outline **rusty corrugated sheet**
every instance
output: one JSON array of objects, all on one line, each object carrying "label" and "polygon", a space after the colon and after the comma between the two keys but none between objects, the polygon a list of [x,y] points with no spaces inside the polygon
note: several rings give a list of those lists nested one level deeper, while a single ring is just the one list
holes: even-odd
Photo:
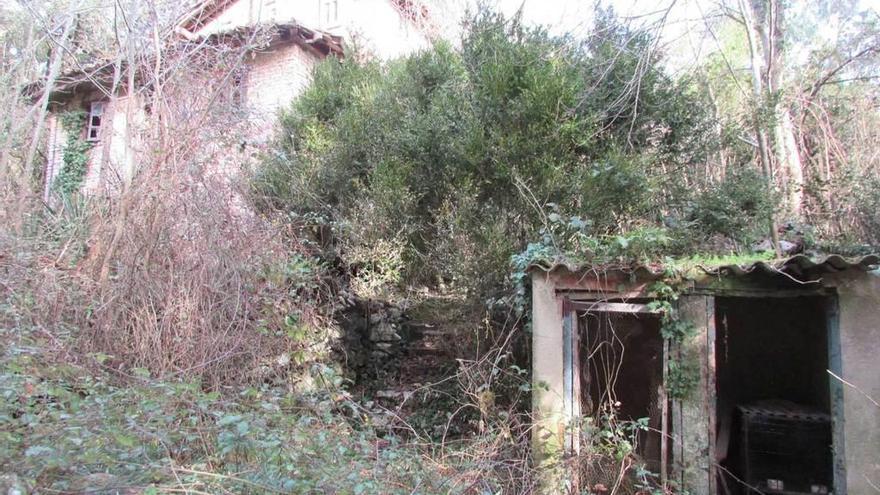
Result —
[{"label": "rusty corrugated sheet", "polygon": [[742,276],[758,271],[762,271],[767,273],[782,272],[796,277],[808,274],[815,274],[834,273],[849,270],[870,271],[876,269],[880,266],[880,256],[875,254],[854,258],[848,258],[838,255],[829,255],[819,258],[813,258],[807,255],[799,254],[783,260],[755,262],[749,265],[725,265],[703,269],[707,274],[727,276]]},{"label": "rusty corrugated sheet", "polygon": [[[713,266],[697,266],[696,268],[707,275],[722,276],[743,276],[755,273],[776,273],[781,272],[798,278],[808,275],[818,275],[849,270],[870,271],[880,268],[880,255],[874,254],[850,258],[834,254],[815,257],[799,254],[782,260],[761,261],[745,264],[732,264]],[[548,272],[563,269],[573,273],[593,271],[597,272],[620,271],[620,272],[650,274],[658,277],[664,270],[663,263],[639,264],[589,264],[575,265],[558,260],[548,261],[533,262],[528,269]]]}]

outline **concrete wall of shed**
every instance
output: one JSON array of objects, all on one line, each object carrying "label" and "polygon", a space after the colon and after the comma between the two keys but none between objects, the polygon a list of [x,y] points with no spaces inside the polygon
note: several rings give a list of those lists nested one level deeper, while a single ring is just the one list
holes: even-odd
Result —
[{"label": "concrete wall of shed", "polygon": [[564,433],[569,420],[564,410],[563,341],[563,316],[562,299],[556,295],[556,279],[549,274],[541,271],[537,271],[532,274],[532,369],[533,386],[532,405],[535,426],[532,436],[534,462],[545,470],[545,492],[553,493],[554,478],[559,474],[554,472],[558,462],[564,453]]},{"label": "concrete wall of shed", "polygon": [[880,401],[880,360],[878,356],[880,345],[880,273],[874,271],[866,274],[860,272],[826,276],[826,284],[837,286],[838,296],[840,347],[842,371],[842,378],[850,384],[843,386],[844,406],[844,446],[845,450],[847,489],[850,494],[876,493],[880,482],[880,408],[872,401]]},{"label": "concrete wall of shed", "polygon": [[[843,402],[843,446],[845,450],[846,492],[838,485],[838,492],[854,494],[875,493],[880,485],[880,405],[880,361],[877,357],[880,332],[880,271],[869,272],[850,271],[838,274],[824,274],[823,285],[837,289],[840,372],[847,383],[842,386]],[[533,378],[536,385],[533,400],[536,427],[533,442],[536,460],[546,463],[563,452],[565,428],[568,422],[564,411],[562,290],[595,289],[599,286],[615,287],[605,281],[586,278],[563,271],[549,274],[538,270],[532,273],[533,335]],[[695,337],[681,346],[686,358],[700,361],[701,379],[695,394],[673,405],[674,469],[691,493],[711,493],[714,485],[713,473],[709,464],[714,457],[712,433],[715,427],[712,401],[715,384],[713,296],[687,295],[680,299],[680,314],[697,326]],[[633,297],[640,291],[638,283],[627,283],[620,293]]]},{"label": "concrete wall of shed", "polygon": [[[536,464],[542,469],[542,493],[562,493],[566,475],[559,462],[565,452],[565,433],[572,419],[565,410],[564,362],[563,357],[564,315],[563,306],[566,295],[573,295],[579,291],[587,291],[593,297],[608,297],[613,298],[644,297],[650,280],[614,273],[591,277],[571,273],[564,270],[549,272],[536,270],[531,273],[532,289],[532,368],[533,390],[532,407],[535,424],[532,437],[533,451]],[[682,344],[676,354],[682,359],[692,360],[700,368],[700,380],[693,394],[684,400],[674,402],[672,414],[675,440],[671,454],[674,465],[670,467],[670,479],[683,485],[692,493],[709,494],[714,472],[710,470],[710,461],[713,457],[710,434],[713,424],[710,398],[714,398],[714,362],[712,353],[714,334],[714,299],[708,296],[691,295],[680,298],[681,315],[695,325],[697,330],[692,338]]]}]

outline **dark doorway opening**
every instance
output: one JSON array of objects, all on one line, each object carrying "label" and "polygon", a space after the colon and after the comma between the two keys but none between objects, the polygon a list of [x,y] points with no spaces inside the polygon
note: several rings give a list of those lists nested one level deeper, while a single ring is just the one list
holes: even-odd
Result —
[{"label": "dark doorway opening", "polygon": [[594,418],[600,424],[611,419],[618,424],[629,423],[633,428],[635,453],[641,458],[648,470],[658,474],[661,468],[662,408],[664,396],[662,392],[663,380],[663,342],[660,331],[660,321],[658,315],[643,313],[587,312],[578,315],[580,368],[579,379],[581,403],[580,408],[584,415]]},{"label": "dark doorway opening", "polygon": [[829,358],[827,318],[828,298],[820,295],[779,298],[718,297],[715,301],[716,333],[715,347],[717,408],[716,457],[720,466],[718,494],[744,495],[754,493],[793,494],[832,493],[833,466],[830,405]]}]

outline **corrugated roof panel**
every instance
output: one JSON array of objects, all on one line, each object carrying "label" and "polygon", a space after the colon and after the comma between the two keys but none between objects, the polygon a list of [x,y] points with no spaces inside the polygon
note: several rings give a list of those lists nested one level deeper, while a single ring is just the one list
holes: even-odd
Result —
[{"label": "corrugated roof panel", "polygon": [[820,259],[814,259],[806,255],[800,254],[783,260],[771,261],[761,261],[746,265],[725,265],[703,269],[707,274],[740,276],[749,274],[756,271],[773,272],[782,272],[796,276],[808,273],[834,273],[849,270],[870,271],[880,267],[880,256],[874,254],[856,258],[848,258],[838,255],[828,255]]},{"label": "corrugated roof panel", "polygon": [[[732,264],[713,266],[696,266],[707,275],[726,276],[743,276],[755,273],[777,273],[781,272],[797,278],[806,275],[817,275],[852,270],[867,272],[880,268],[880,255],[873,254],[860,257],[848,258],[834,254],[815,259],[802,253],[786,259],[771,261],[759,261],[748,264]],[[558,260],[531,263],[529,269],[538,269],[546,272],[563,269],[573,272],[588,270],[603,271],[648,272],[655,276],[661,275],[665,266],[661,263],[624,265],[620,264],[589,264],[574,265]]]}]

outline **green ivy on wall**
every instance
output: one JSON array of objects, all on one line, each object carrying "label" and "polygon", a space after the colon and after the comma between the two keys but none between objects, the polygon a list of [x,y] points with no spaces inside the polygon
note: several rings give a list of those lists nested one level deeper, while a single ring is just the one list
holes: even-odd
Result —
[{"label": "green ivy on wall", "polygon": [[700,378],[700,368],[698,363],[680,353],[672,351],[696,334],[697,330],[693,323],[681,318],[676,303],[681,292],[676,286],[676,281],[681,278],[676,276],[671,270],[665,278],[652,285],[650,291],[657,299],[648,305],[661,312],[661,335],[668,344],[670,351],[667,366],[666,386],[669,398],[680,400],[686,399],[698,386]]},{"label": "green ivy on wall", "polygon": [[62,195],[69,195],[80,190],[86,175],[89,159],[89,152],[93,145],[82,137],[82,130],[86,122],[87,114],[83,111],[64,112],[60,117],[61,125],[66,132],[67,137],[63,151],[63,165],[58,175],[55,179],[53,188]]}]

